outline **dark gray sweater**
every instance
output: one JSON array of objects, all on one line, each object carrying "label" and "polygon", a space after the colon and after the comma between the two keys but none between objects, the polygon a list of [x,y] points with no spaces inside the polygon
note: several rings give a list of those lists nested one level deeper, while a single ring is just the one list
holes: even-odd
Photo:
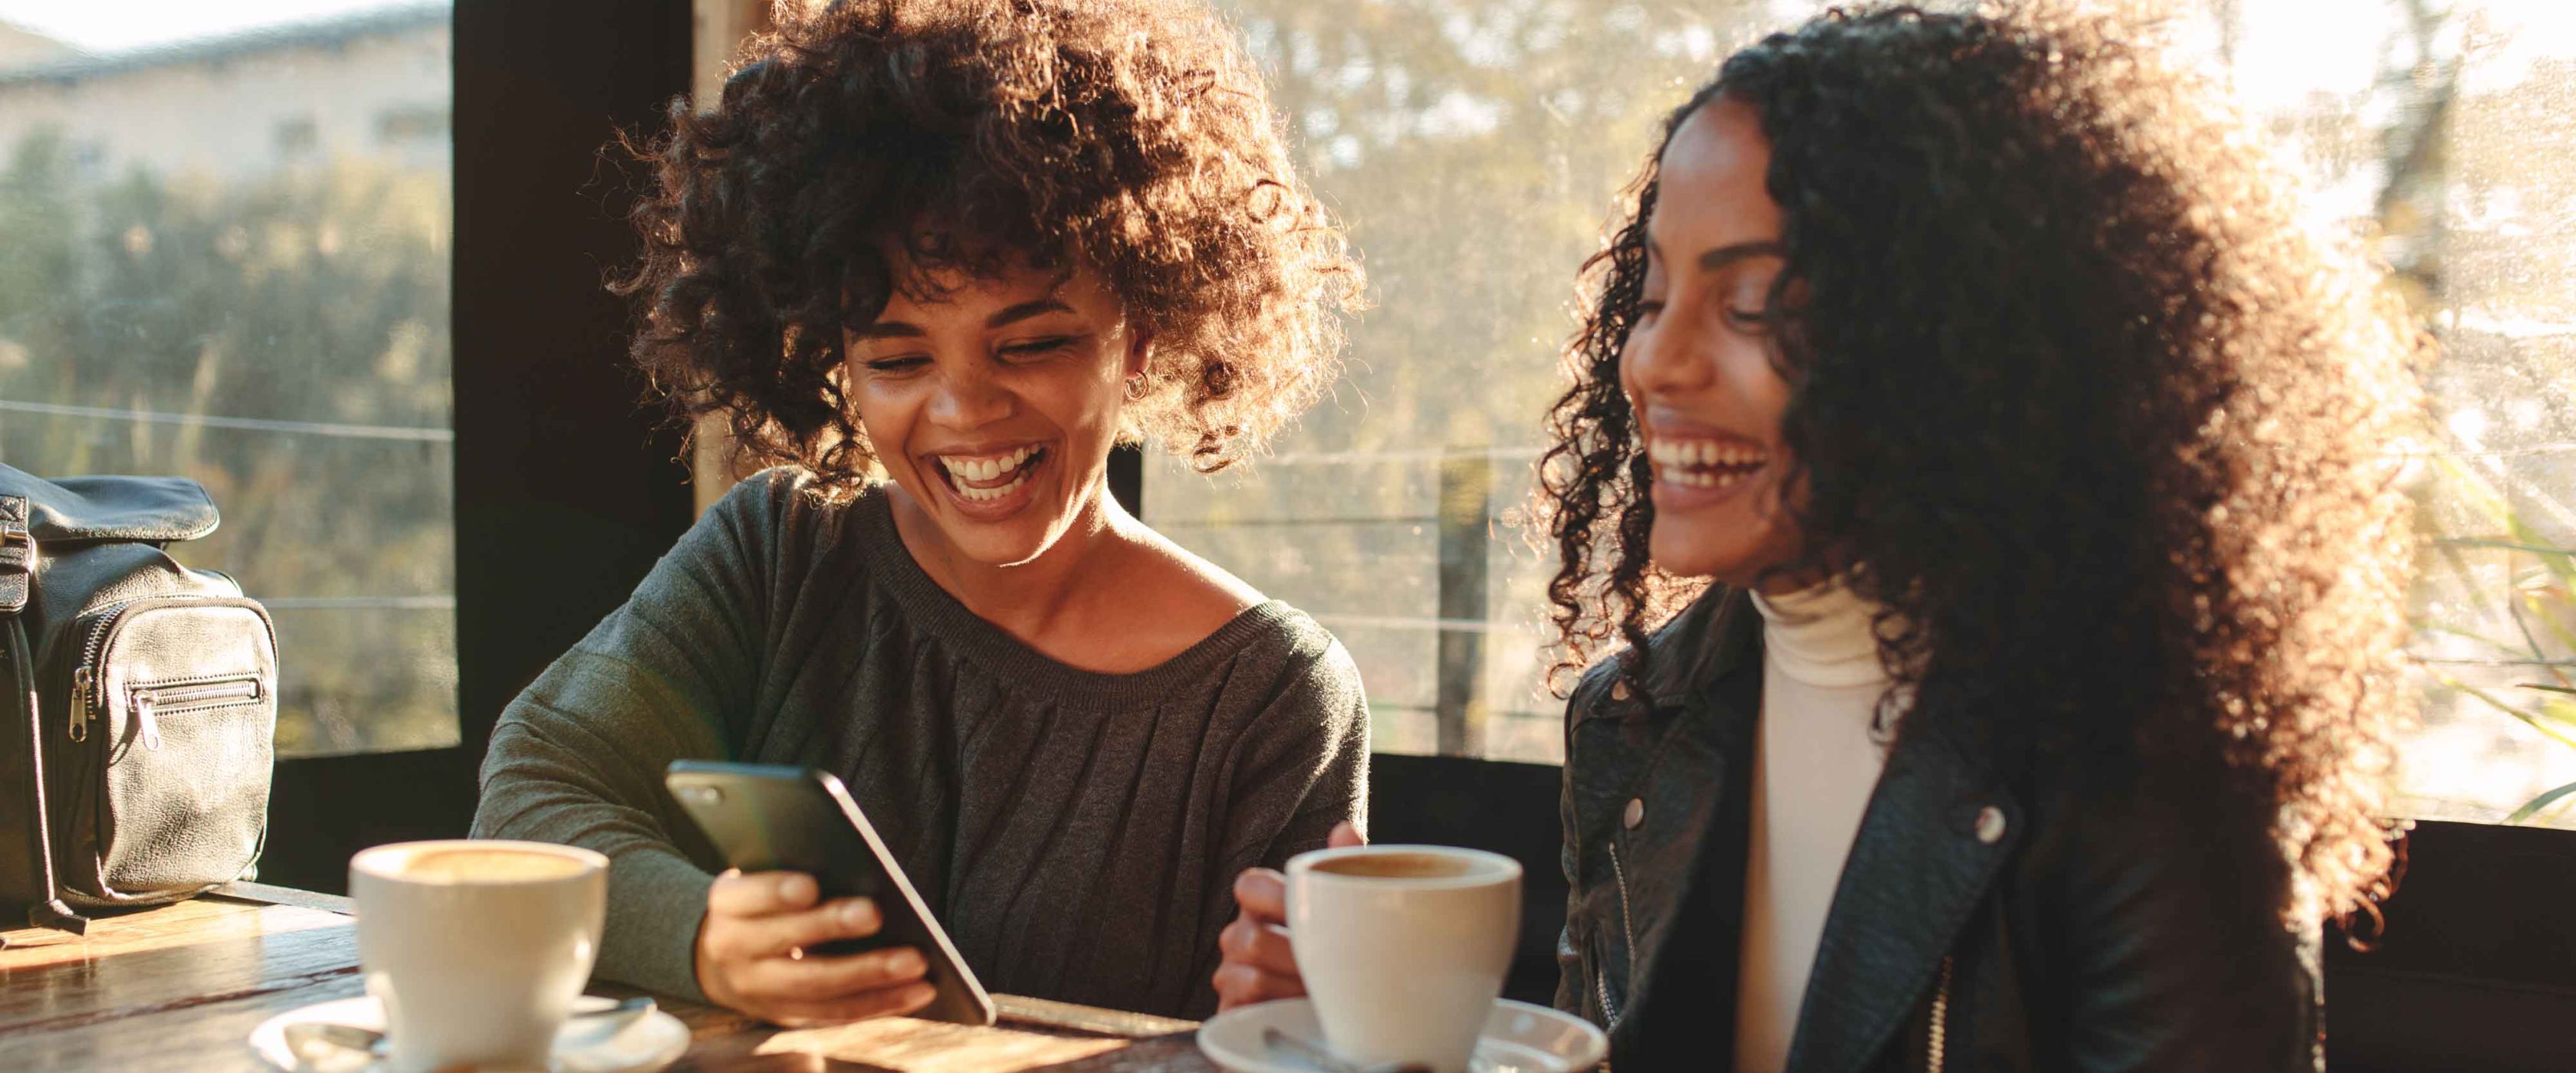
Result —
[{"label": "dark gray sweater", "polygon": [[474,835],[587,845],[613,859],[601,975],[665,993],[697,998],[692,955],[711,875],[674,838],[689,822],[661,788],[664,765],[681,757],[808,765],[841,777],[987,989],[1163,1014],[1202,1016],[1212,1010],[1218,934],[1234,913],[1229,887],[1237,871],[1322,846],[1333,823],[1365,816],[1368,715],[1350,655],[1312,619],[1276,601],[1248,610],[1170,662],[1132,675],[1085,672],[1047,658],[966,609],[924,573],[900,544],[884,492],[873,488],[840,505],[819,502],[799,473],[775,469],[744,481],[682,538],[620,607],[505,710],[485,761]]}]

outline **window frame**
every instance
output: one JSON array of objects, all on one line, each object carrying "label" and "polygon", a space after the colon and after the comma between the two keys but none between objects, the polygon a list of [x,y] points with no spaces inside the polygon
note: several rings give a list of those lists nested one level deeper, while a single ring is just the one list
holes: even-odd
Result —
[{"label": "window frame", "polygon": [[680,438],[642,398],[643,385],[626,361],[630,308],[601,286],[608,272],[633,261],[639,247],[622,213],[645,175],[601,148],[617,133],[660,130],[669,101],[690,91],[692,12],[689,0],[455,0],[453,11],[454,146],[453,379],[458,743],[453,748],[285,759],[276,763],[261,880],[331,893],[345,890],[347,858],[360,848],[389,841],[464,835],[478,798],[477,771],[502,708],[533,678],[609,613],[695,518]]}]

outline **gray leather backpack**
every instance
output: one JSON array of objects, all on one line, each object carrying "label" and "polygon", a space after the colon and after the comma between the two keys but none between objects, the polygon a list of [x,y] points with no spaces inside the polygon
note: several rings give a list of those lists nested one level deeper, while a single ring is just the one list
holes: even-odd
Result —
[{"label": "gray leather backpack", "polygon": [[173,902],[251,873],[264,841],[277,704],[276,641],[268,614],[227,575],[180,566],[163,548],[214,531],[220,518],[201,486],[176,478],[92,477],[45,481],[0,464],[0,684],[9,694],[0,700],[0,909],[23,910],[29,923],[79,932],[87,926],[81,912]]}]

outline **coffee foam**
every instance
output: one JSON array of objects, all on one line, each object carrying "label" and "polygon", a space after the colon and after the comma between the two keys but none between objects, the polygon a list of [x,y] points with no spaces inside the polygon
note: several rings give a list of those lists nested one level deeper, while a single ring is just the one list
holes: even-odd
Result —
[{"label": "coffee foam", "polygon": [[1320,861],[1313,866],[1314,871],[1340,875],[1395,879],[1441,879],[1463,877],[1475,870],[1475,862],[1456,857],[1423,853],[1406,853],[1398,852],[1350,856]]},{"label": "coffee foam", "polygon": [[566,878],[581,874],[589,867],[587,862],[574,857],[520,849],[498,848],[439,848],[412,855],[388,872],[406,881],[457,884],[522,882]]}]

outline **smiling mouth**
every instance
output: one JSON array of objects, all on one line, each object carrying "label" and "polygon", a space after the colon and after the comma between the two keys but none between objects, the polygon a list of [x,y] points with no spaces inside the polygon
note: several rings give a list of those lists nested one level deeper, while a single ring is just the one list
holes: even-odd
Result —
[{"label": "smiling mouth", "polygon": [[1650,435],[1645,448],[1658,480],[1689,488],[1724,489],[1734,485],[1762,469],[1769,461],[1768,449],[1740,439],[1662,435]]},{"label": "smiling mouth", "polygon": [[997,502],[1021,490],[1048,456],[1048,449],[1037,445],[1027,445],[1008,452],[992,455],[934,455],[935,468],[949,488],[960,500],[971,504]]}]

